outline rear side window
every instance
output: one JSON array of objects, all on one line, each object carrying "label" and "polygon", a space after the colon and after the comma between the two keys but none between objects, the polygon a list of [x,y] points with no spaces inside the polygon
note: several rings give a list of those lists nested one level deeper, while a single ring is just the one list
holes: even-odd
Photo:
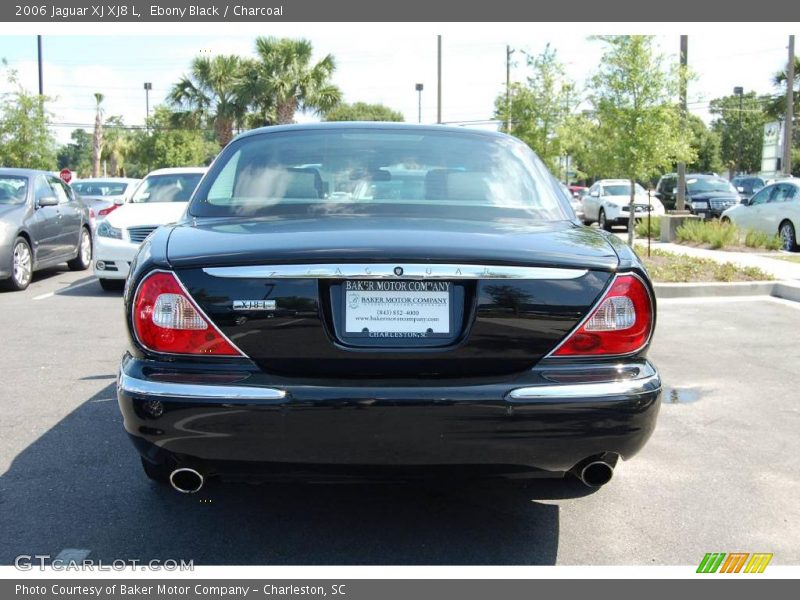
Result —
[{"label": "rear side window", "polygon": [[27,177],[17,176],[10,176],[0,175],[0,205],[23,204],[27,198],[28,182]]},{"label": "rear side window", "polygon": [[388,215],[474,219],[522,217],[541,220],[569,220],[550,175],[535,155],[524,145],[512,139],[465,132],[367,129],[333,129],[270,133],[244,137],[230,145],[217,160],[192,201],[189,213],[196,216],[265,216],[276,215],[323,216],[330,214]]}]

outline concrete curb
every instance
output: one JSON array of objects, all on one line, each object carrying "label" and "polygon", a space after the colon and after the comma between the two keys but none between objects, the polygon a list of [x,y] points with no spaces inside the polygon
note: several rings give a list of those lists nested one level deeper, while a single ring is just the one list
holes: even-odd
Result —
[{"label": "concrete curb", "polygon": [[654,283],[654,287],[657,298],[686,298],[719,297],[766,296],[773,296],[793,301],[800,302],[800,282],[790,281],[755,281],[751,282],[735,282],[681,283]]}]

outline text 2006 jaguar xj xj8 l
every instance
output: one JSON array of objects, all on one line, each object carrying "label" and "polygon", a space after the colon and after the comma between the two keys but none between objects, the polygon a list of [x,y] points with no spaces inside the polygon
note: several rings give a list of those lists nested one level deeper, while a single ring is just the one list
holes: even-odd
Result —
[{"label": "text 2006 jaguar xj xj8 l", "polygon": [[185,492],[198,491],[207,477],[369,477],[390,472],[409,478],[424,475],[562,476],[571,472],[593,487],[608,482],[618,459],[628,459],[639,451],[654,431],[662,382],[646,354],[655,324],[655,301],[648,275],[631,249],[606,232],[581,226],[554,179],[527,146],[507,135],[445,127],[351,123],[271,127],[242,134],[223,150],[197,188],[182,222],[159,229],[145,241],[131,268],[124,296],[130,342],[118,376],[118,397],[127,431],[140,454],[146,474]]}]

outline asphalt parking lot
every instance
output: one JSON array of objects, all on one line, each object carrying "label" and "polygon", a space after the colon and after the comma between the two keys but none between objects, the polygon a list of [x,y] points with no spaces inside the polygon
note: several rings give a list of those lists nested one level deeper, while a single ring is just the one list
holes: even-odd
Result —
[{"label": "asphalt parking lot", "polygon": [[661,370],[667,390],[655,434],[641,454],[619,468],[612,483],[592,494],[562,482],[538,482],[523,486],[486,482],[458,485],[286,485],[212,484],[190,497],[151,483],[141,472],[137,456],[124,434],[114,395],[114,374],[125,343],[120,293],[105,293],[88,273],[53,270],[38,274],[27,292],[0,294],[0,386],[0,564],[10,564],[18,554],[61,554],[98,559],[192,559],[198,564],[697,564],[706,552],[774,552],[773,564],[800,564],[800,405],[796,378],[800,361],[800,305],[774,300],[663,300],[651,356]]}]

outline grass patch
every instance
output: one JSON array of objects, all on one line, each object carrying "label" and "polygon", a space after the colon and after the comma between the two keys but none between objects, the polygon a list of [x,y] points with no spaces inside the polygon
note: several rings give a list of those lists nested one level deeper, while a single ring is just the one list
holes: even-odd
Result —
[{"label": "grass patch", "polygon": [[644,238],[658,239],[660,236],[660,217],[652,217],[649,219],[650,225],[648,230],[648,219],[646,218],[642,219],[636,223],[634,231],[637,237]]},{"label": "grass patch", "polygon": [[794,263],[800,263],[800,255],[777,255],[769,257],[776,259]]},{"label": "grass patch", "polygon": [[635,249],[645,264],[653,281],[658,282],[683,283],[694,282],[724,282],[747,281],[760,281],[773,280],[772,276],[758,268],[740,266],[729,262],[723,263],[710,259],[700,258],[669,252],[659,249],[652,249],[650,258],[646,256],[647,251],[645,246],[637,245]]},{"label": "grass patch", "polygon": [[676,242],[682,244],[713,249],[723,249],[745,251],[749,249],[764,249],[770,251],[778,250],[782,246],[779,236],[751,230],[745,231],[741,230],[731,223],[717,220],[708,221],[694,220],[688,220],[676,230]]}]

